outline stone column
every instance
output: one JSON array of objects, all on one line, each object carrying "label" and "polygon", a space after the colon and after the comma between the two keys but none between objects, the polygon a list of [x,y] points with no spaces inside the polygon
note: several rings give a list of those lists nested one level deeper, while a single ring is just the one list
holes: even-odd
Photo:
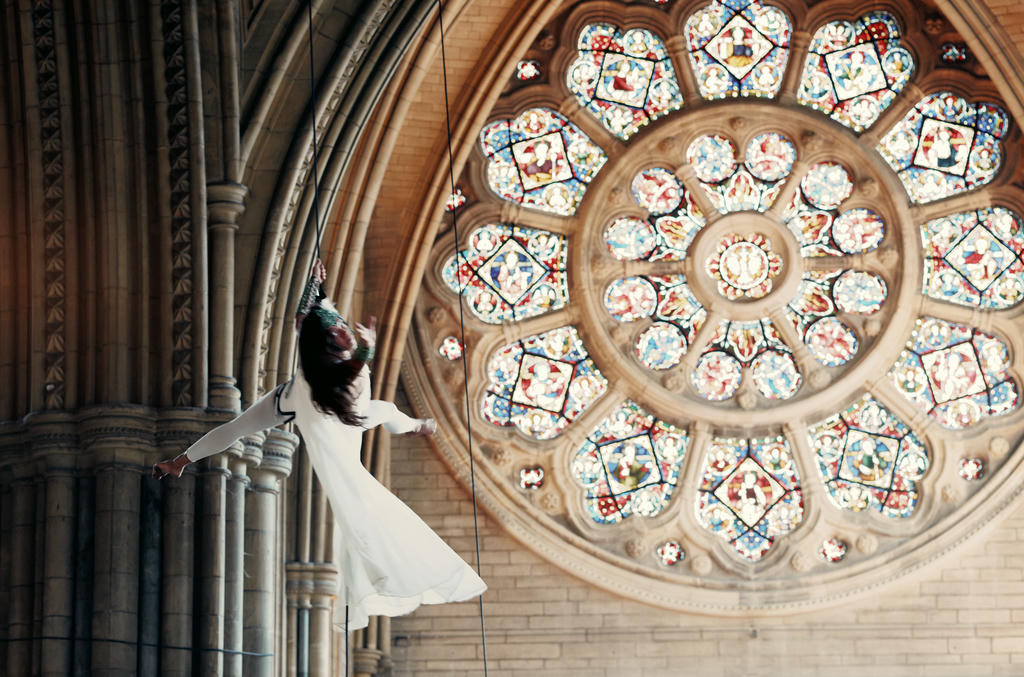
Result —
[{"label": "stone column", "polygon": [[234,340],[234,316],[235,234],[238,228],[237,220],[244,210],[244,203],[248,190],[245,185],[228,181],[207,184],[207,201],[209,213],[210,309],[211,325],[217,328],[210,336],[210,404],[211,408],[239,412],[240,394],[235,385],[233,352]]},{"label": "stone column", "polygon": [[[308,573],[311,579],[312,587],[310,598],[310,631],[309,635],[310,677],[332,677],[331,667],[333,626],[333,602],[338,590],[338,571],[334,564],[321,564],[312,566]],[[338,604],[344,604],[344,600],[338,600]]]},{"label": "stone column", "polygon": [[248,465],[259,465],[260,445],[262,438],[261,432],[251,440],[245,440],[241,454],[234,450],[228,455],[228,468],[230,473],[227,481],[225,503],[225,603],[223,647],[225,651],[223,660],[224,676],[229,677],[242,677],[243,657],[241,653],[243,646],[243,606],[245,583],[244,547],[246,518],[245,510],[247,490],[250,484]]},{"label": "stone column", "polygon": [[75,551],[75,493],[75,458],[77,450],[75,424],[65,413],[44,414],[30,418],[30,433],[33,440],[33,457],[42,458],[45,468],[45,515],[42,603],[41,644],[41,674],[62,677],[72,672]]},{"label": "stone column", "polygon": [[35,499],[31,464],[19,464],[14,467],[15,479],[12,486],[11,537],[10,541],[11,559],[9,595],[10,604],[6,610],[8,630],[7,637],[11,640],[8,644],[6,674],[11,675],[31,674],[31,639],[33,596],[33,539]]},{"label": "stone column", "polygon": [[[160,671],[161,677],[186,677],[192,674],[192,653],[194,581],[196,476],[194,466],[189,466],[180,479],[163,479],[161,529],[162,551],[161,558]],[[160,458],[171,458],[180,453],[207,428],[206,423],[199,419],[195,409],[172,409],[163,411],[158,438]]]},{"label": "stone column", "polygon": [[291,457],[298,443],[297,435],[278,429],[270,429],[262,446],[262,458],[259,466],[252,471],[252,484],[246,498],[246,521],[245,536],[246,570],[244,614],[244,649],[247,653],[244,658],[243,670],[246,677],[273,677],[275,668],[275,655],[280,647],[275,646],[276,612],[281,570],[280,566],[278,537],[282,526],[278,522],[281,482],[291,472]]},{"label": "stone column", "polygon": [[227,454],[217,454],[201,462],[199,485],[200,499],[200,511],[197,535],[200,545],[199,571],[195,574],[195,583],[198,587],[195,615],[197,648],[199,652],[197,664],[199,676],[220,677],[223,673],[223,659],[222,646],[224,622],[225,596],[224,584],[226,551],[225,547],[226,537],[225,515],[226,509],[226,483],[230,473],[227,467]]},{"label": "stone column", "polygon": [[141,473],[149,468],[144,463],[153,451],[155,421],[151,410],[141,407],[107,405],[83,410],[80,414],[80,434],[84,451],[92,455],[95,463],[95,495],[92,618],[92,645],[91,668],[93,676],[133,676],[137,672],[140,506]]}]

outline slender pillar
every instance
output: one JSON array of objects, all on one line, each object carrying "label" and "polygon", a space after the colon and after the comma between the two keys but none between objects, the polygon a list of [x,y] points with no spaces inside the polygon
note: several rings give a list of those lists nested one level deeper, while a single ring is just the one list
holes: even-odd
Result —
[{"label": "slender pillar", "polygon": [[247,653],[244,658],[243,670],[246,677],[273,677],[275,665],[275,630],[278,624],[276,614],[280,575],[278,536],[282,527],[278,522],[281,482],[291,472],[291,457],[298,443],[297,435],[277,429],[271,429],[262,445],[262,457],[258,466],[251,472],[252,484],[246,498],[245,550],[247,576],[245,584],[244,625],[244,648]]},{"label": "slender pillar", "polygon": [[[190,465],[179,479],[163,481],[161,532],[161,556],[160,677],[189,677],[192,673],[192,653],[194,588],[196,475],[194,468]],[[166,412],[159,437],[161,458],[171,458],[186,448],[190,440],[198,437],[206,426],[197,419],[195,409],[183,409]]]},{"label": "slender pillar", "polygon": [[[1,468],[0,473],[0,542],[7,544],[12,542],[12,494],[11,489],[12,475],[9,468]],[[5,547],[0,549],[0,609],[6,610],[10,608],[11,602],[11,548]],[[9,642],[8,627],[8,618],[6,613],[0,612],[0,666],[6,666]]]},{"label": "slender pillar", "polygon": [[[337,595],[338,585],[338,571],[332,563],[312,567],[311,571],[313,592],[310,596],[310,632],[309,637],[310,677],[332,677],[331,669],[333,616],[333,598]],[[344,604],[343,599],[338,602]]]},{"label": "slender pillar", "polygon": [[[225,651],[223,661],[223,676],[228,677],[241,677],[243,661],[241,653],[243,646],[243,604],[245,581],[244,563],[245,513],[246,494],[249,486],[248,466],[252,459],[249,453],[233,453],[228,455],[229,474],[226,484],[225,507],[225,602],[223,647]],[[247,442],[243,447],[248,451],[254,449],[258,454],[259,446]]]},{"label": "slender pillar", "polygon": [[33,598],[33,540],[35,499],[30,464],[15,467],[17,475],[12,488],[12,509],[11,545],[10,604],[7,610],[8,634],[9,641],[8,645],[6,675],[31,674],[31,635]]},{"label": "slender pillar", "polygon": [[46,509],[43,603],[41,672],[43,676],[63,677],[72,673],[75,549],[75,491],[74,460],[72,455],[48,456],[46,474]]},{"label": "slender pillar", "polygon": [[165,483],[145,475],[141,480],[140,520],[139,621],[139,636],[140,642],[137,675],[159,675],[159,647],[161,643],[160,628],[161,560],[161,496]]},{"label": "slender pillar", "polygon": [[224,585],[225,557],[225,536],[226,484],[229,474],[226,454],[218,454],[201,462],[199,485],[200,496],[199,539],[201,546],[199,568],[196,578],[198,593],[196,601],[196,637],[199,654],[197,663],[199,675],[203,677],[219,677],[223,672],[222,642],[223,638],[225,595]]},{"label": "slender pillar", "polygon": [[248,190],[246,186],[232,182],[218,182],[207,185],[207,202],[209,211],[210,253],[210,316],[216,329],[210,336],[210,406],[217,409],[238,412],[240,403],[240,394],[235,385],[233,352],[234,340],[234,316],[235,234],[238,228],[237,219],[245,209],[244,203]]}]

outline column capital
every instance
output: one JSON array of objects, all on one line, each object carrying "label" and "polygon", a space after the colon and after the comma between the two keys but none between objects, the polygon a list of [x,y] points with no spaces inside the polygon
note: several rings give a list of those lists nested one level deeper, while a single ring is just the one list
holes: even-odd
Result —
[{"label": "column capital", "polygon": [[207,204],[209,212],[209,226],[211,230],[223,229],[238,230],[237,218],[245,211],[245,201],[249,192],[247,186],[231,181],[222,181],[207,184]]}]

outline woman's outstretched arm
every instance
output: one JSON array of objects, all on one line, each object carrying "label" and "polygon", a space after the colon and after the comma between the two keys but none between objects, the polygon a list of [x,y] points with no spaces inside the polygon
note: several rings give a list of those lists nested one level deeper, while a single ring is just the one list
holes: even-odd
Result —
[{"label": "woman's outstretched arm", "polygon": [[219,426],[210,431],[177,457],[156,463],[153,467],[153,477],[159,479],[167,475],[181,476],[184,469],[188,464],[202,459],[224,450],[244,435],[261,431],[289,421],[291,416],[279,410],[278,398],[287,384],[282,384],[268,393],[234,419]]}]

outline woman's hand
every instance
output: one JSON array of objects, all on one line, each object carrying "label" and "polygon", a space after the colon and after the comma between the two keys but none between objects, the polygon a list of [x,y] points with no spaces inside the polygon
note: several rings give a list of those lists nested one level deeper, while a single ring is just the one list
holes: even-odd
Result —
[{"label": "woman's hand", "polygon": [[360,344],[370,348],[375,347],[376,339],[376,318],[371,316],[366,326],[356,323],[355,328]]},{"label": "woman's hand", "polygon": [[166,476],[173,475],[180,478],[184,469],[190,462],[186,454],[183,453],[173,459],[161,461],[153,465],[152,473],[153,479],[161,479]]}]

